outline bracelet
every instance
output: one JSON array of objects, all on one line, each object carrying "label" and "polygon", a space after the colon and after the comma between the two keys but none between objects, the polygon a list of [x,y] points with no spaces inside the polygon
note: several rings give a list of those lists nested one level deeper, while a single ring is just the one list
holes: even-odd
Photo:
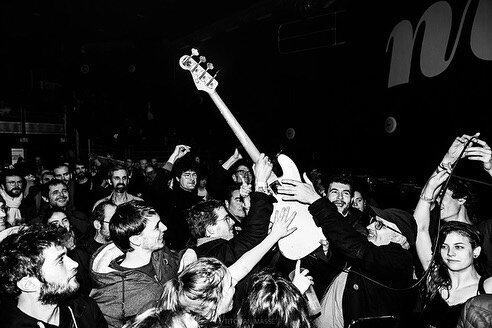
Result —
[{"label": "bracelet", "polygon": [[420,197],[419,198],[424,201],[430,204],[434,203],[434,199],[431,197],[432,198],[427,198],[424,194],[420,194]]}]

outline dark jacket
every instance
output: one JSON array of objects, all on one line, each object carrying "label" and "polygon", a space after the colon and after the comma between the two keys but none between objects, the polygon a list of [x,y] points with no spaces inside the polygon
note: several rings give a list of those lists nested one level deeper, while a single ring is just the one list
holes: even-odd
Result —
[{"label": "dark jacket", "polygon": [[342,306],[345,326],[349,325],[352,320],[364,317],[387,315],[399,316],[410,311],[410,297],[401,291],[394,291],[376,284],[374,280],[392,288],[406,288],[413,284],[412,276],[413,272],[412,257],[409,251],[394,243],[387,245],[377,246],[367,240],[367,238],[355,230],[337,210],[336,206],[323,197],[310,205],[309,210],[318,226],[322,228],[324,234],[330,243],[330,247],[335,247],[347,260],[350,267],[343,295]]},{"label": "dark jacket", "polygon": [[170,250],[166,247],[153,252],[151,259],[155,273],[155,277],[150,277],[148,274],[137,269],[127,269],[123,271],[117,270],[118,265],[124,258],[124,254],[116,247],[114,243],[110,243],[98,249],[91,259],[91,272],[93,283],[93,289],[90,295],[98,304],[108,323],[109,327],[120,327],[128,320],[148,309],[157,305],[157,303],[162,294],[166,282],[176,277],[179,265],[179,254]]},{"label": "dark jacket", "polygon": [[[60,306],[60,326],[55,326],[42,322],[46,328],[71,328],[75,327],[82,328],[107,328],[108,326],[101,311],[94,300],[86,296],[80,296],[72,300],[69,300]],[[8,328],[39,328],[38,323],[40,321],[24,313],[14,305],[3,307],[7,304],[2,305],[1,327]],[[75,318],[76,325],[72,322]],[[70,308],[73,312],[73,317],[70,311]]]},{"label": "dark jacket", "polygon": [[482,294],[469,299],[464,305],[460,317],[458,321],[457,328],[473,328],[492,327],[492,294]]},{"label": "dark jacket", "polygon": [[[247,216],[242,222],[242,229],[231,240],[219,239],[215,239],[200,245],[195,250],[198,257],[213,257],[221,261],[228,267],[238,260],[242,255],[257,245],[267,236],[270,219],[273,212],[273,203],[276,202],[275,198],[266,194],[259,192],[251,192],[251,206]],[[225,319],[234,319],[241,302],[247,297],[246,292],[249,279],[253,273],[269,265],[276,252],[271,251],[253,268],[251,272],[236,285],[236,290],[233,300],[233,309],[226,314]]]},{"label": "dark jacket", "polygon": [[195,248],[198,257],[213,257],[218,259],[223,262],[226,266],[230,266],[245,253],[260,243],[268,235],[268,228],[273,209],[273,204],[276,200],[271,196],[258,192],[251,192],[251,206],[248,215],[242,222],[242,230],[238,232],[236,236],[230,240],[220,239],[214,239],[200,245]]}]

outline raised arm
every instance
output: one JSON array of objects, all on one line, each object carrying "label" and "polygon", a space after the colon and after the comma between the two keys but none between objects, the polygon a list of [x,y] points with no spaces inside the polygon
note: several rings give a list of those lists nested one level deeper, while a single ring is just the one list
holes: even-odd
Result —
[{"label": "raised arm", "polygon": [[427,269],[432,259],[432,241],[429,233],[430,215],[431,210],[433,207],[437,196],[443,183],[449,177],[450,169],[443,169],[440,165],[433,173],[423,188],[417,205],[414,211],[414,215],[417,225],[416,250],[420,261],[425,271]]},{"label": "raised arm", "polygon": [[290,234],[296,230],[296,228],[289,229],[289,226],[295,217],[296,213],[297,212],[289,213],[290,209],[289,207],[285,207],[280,211],[275,211],[271,232],[268,235],[262,242],[244,254],[235,262],[229,268],[232,277],[237,281],[239,281],[246,276],[270,249],[282,238]]},{"label": "raised arm", "polygon": [[465,156],[470,160],[481,161],[483,164],[483,169],[492,177],[492,152],[490,146],[484,141],[476,138],[473,146],[467,148],[465,152]]}]

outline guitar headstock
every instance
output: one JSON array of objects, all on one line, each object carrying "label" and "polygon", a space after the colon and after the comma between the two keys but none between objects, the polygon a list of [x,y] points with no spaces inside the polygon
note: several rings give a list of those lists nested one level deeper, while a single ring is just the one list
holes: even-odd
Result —
[{"label": "guitar headstock", "polygon": [[[213,64],[209,62],[207,64],[205,56],[200,56],[197,49],[193,48],[191,55],[183,55],[179,60],[180,67],[186,70],[190,71],[196,86],[198,90],[204,91],[208,93],[212,93],[216,91],[215,90],[218,84],[217,80],[215,78],[216,74],[213,76],[208,72],[214,68]],[[206,69],[201,65],[206,64]]]}]

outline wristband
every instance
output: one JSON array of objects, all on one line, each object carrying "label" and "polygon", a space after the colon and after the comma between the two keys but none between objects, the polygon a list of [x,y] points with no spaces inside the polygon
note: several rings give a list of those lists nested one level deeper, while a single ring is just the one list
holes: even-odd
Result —
[{"label": "wristband", "polygon": [[422,194],[421,193],[419,198],[424,201],[430,204],[434,203],[434,199],[432,198],[428,198],[424,195]]}]

